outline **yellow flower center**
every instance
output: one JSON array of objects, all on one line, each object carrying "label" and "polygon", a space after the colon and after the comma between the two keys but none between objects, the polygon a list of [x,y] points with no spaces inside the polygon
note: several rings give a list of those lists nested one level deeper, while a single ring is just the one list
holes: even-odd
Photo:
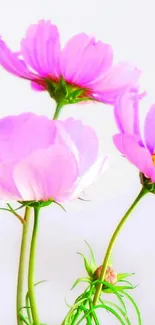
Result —
[{"label": "yellow flower center", "polygon": [[153,153],[152,158],[153,165],[155,166],[155,153]]}]

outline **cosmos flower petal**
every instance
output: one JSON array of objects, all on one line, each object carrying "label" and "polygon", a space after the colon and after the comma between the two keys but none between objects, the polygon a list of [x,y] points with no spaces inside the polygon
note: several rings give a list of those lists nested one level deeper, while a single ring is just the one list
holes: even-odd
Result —
[{"label": "cosmos flower petal", "polygon": [[154,168],[150,153],[149,152],[146,148],[141,147],[131,136],[124,134],[116,134],[113,138],[114,143],[118,150],[134,165],[143,173],[148,177],[151,177],[152,173],[152,171]]},{"label": "cosmos flower petal", "polygon": [[73,154],[65,147],[58,145],[54,145],[47,149],[38,150],[22,161],[15,167],[14,173],[14,177],[15,183],[24,201],[25,200],[47,200],[52,198],[58,202],[62,202],[70,197],[74,187],[74,183],[78,175],[78,169],[76,161]]},{"label": "cosmos flower petal", "polygon": [[125,133],[132,136],[138,141],[142,141],[141,138],[139,120],[139,100],[138,89],[133,92],[133,91],[129,90],[125,92],[118,97],[114,106],[114,110],[115,120],[119,129],[122,133]]},{"label": "cosmos flower petal", "polygon": [[55,141],[56,131],[55,121],[50,120],[44,116],[38,116],[32,113],[25,113],[15,116],[8,116],[4,118],[0,119],[0,161],[12,159],[18,160],[23,158],[35,150],[43,148],[46,148]]},{"label": "cosmos flower petal", "polygon": [[18,55],[10,50],[2,39],[0,39],[0,62],[1,66],[9,72],[15,75],[23,78],[30,79],[33,77],[32,74],[27,67],[23,60],[19,59]]},{"label": "cosmos flower petal", "polygon": [[60,54],[60,47],[59,34],[56,26],[51,24],[51,22],[49,21],[40,20],[37,24],[31,25],[30,26],[27,31],[26,36],[21,42],[21,52],[23,56],[25,61],[33,70],[38,72],[39,76],[44,77],[51,76],[54,78],[59,76],[60,72],[59,60]]},{"label": "cosmos flower petal", "polygon": [[151,108],[149,110],[145,120],[144,128],[144,132],[145,142],[147,147],[151,154],[153,154],[155,151],[155,104],[153,104]]},{"label": "cosmos flower petal", "polygon": [[78,196],[82,193],[83,189],[85,189],[89,187],[92,183],[100,177],[102,173],[106,171],[108,167],[107,158],[107,156],[100,156],[95,162],[84,174],[77,182],[75,190],[73,193],[71,198],[73,199],[78,198]]},{"label": "cosmos flower petal", "polygon": [[[78,156],[79,171],[79,175],[83,175],[88,168],[94,163],[98,155],[98,151],[99,147],[98,139],[96,135],[94,129],[89,126],[84,125],[80,120],[76,120],[72,118],[70,118],[64,121],[63,120],[63,125],[60,121],[56,121],[59,128],[59,133],[57,134],[62,135],[61,139],[64,144],[72,145],[70,143],[72,142],[74,149],[73,148],[75,154],[77,151],[76,156]],[[65,128],[66,133],[66,137],[65,135],[64,130]],[[69,135],[70,141],[68,138]]]},{"label": "cosmos flower petal", "polygon": [[11,160],[7,160],[0,163],[0,199],[3,200],[16,200],[16,201],[21,199],[21,196],[17,188],[13,179],[13,172],[15,164],[15,161]]},{"label": "cosmos flower petal", "polygon": [[113,52],[111,47],[107,44],[100,42],[102,41],[96,42],[94,38],[90,38],[87,34],[81,33],[82,34],[75,35],[67,44],[62,52],[61,59],[61,69],[63,77],[67,80],[73,83],[81,85],[87,87],[87,84],[91,82],[95,79],[106,73],[111,67],[113,58]]},{"label": "cosmos flower petal", "polygon": [[115,103],[116,99],[121,93],[137,83],[141,73],[138,69],[134,66],[126,62],[123,62],[113,66],[108,74],[103,78],[89,86],[92,86],[93,93],[95,94],[95,98],[106,103],[111,103],[109,104]]}]

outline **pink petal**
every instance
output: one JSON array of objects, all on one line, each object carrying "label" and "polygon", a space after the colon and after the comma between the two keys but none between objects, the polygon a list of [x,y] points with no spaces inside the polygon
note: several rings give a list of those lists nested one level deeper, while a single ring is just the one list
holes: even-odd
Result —
[{"label": "pink petal", "polygon": [[10,50],[2,39],[0,39],[0,63],[3,67],[5,69],[9,72],[15,75],[20,77],[30,79],[34,77],[27,67],[24,62],[20,59],[19,58],[16,53],[15,53]]},{"label": "pink petal", "polygon": [[73,83],[87,87],[87,84],[95,80],[99,77],[107,72],[110,68],[112,64],[113,56],[112,48],[107,44],[100,42],[96,42],[94,38],[90,38],[87,34],[83,33],[76,35],[69,41],[65,47],[62,52],[61,59],[61,71],[64,79]]},{"label": "pink petal", "polygon": [[125,133],[132,136],[138,141],[142,141],[141,139],[139,121],[139,99],[138,90],[133,92],[129,90],[125,92],[122,95],[117,98],[114,108],[115,119],[118,126],[118,127],[122,133]]},{"label": "pink petal", "polygon": [[10,116],[0,119],[0,161],[11,159],[16,160],[22,159],[35,150],[40,149],[46,148],[54,142],[56,133],[55,122],[43,116],[38,116],[34,114],[30,113],[24,113],[18,116]]},{"label": "pink petal", "polygon": [[107,168],[107,157],[105,156],[101,157],[99,157],[91,167],[85,172],[83,176],[78,179],[77,182],[75,190],[72,195],[72,199],[78,198],[80,194],[81,194],[83,190],[87,188],[91,185],[92,185],[94,181],[96,181]]},{"label": "pink petal", "polygon": [[[56,123],[58,123],[58,132],[61,138],[62,143],[66,144],[73,152],[73,145],[77,148],[75,149],[74,148],[74,154],[79,161],[79,175],[83,175],[86,170],[94,163],[97,157],[98,153],[98,145],[99,147],[98,139],[96,135],[94,130],[90,127],[89,126],[85,126],[80,120],[75,120],[71,118],[68,119],[60,123],[60,121]],[[63,127],[69,136],[73,144],[72,146],[71,142],[68,142],[67,136],[66,138],[65,133],[61,133],[61,128]],[[75,153],[75,152],[77,149],[77,153]]]},{"label": "pink petal", "polygon": [[45,91],[45,87],[36,82],[34,81],[32,81],[31,84],[31,88],[36,91]]},{"label": "pink petal", "polygon": [[14,161],[8,160],[7,161],[0,163],[0,200],[16,200],[16,201],[21,199],[21,196],[17,189],[13,179],[13,170],[15,163]]},{"label": "pink petal", "polygon": [[91,87],[93,92],[94,92],[96,99],[97,99],[106,103],[114,103],[118,95],[121,95],[122,91],[126,90],[126,89],[131,87],[131,86],[136,84],[140,76],[140,71],[133,66],[127,63],[122,62],[114,66],[108,74],[97,82],[92,84]]},{"label": "pink petal", "polygon": [[151,153],[152,155],[155,151],[155,104],[150,108],[145,120],[144,130],[144,134],[146,145],[149,150]]},{"label": "pink petal", "polygon": [[52,198],[58,202],[66,200],[70,197],[74,188],[74,183],[78,175],[77,163],[72,153],[66,148],[62,146],[58,145],[54,145],[47,149],[39,150],[35,152],[28,157],[17,165],[14,171],[14,179],[17,187],[24,201],[25,200],[47,200]]},{"label": "pink petal", "polygon": [[24,57],[25,62],[30,66],[36,71],[38,72],[40,76],[45,77],[50,76],[54,78],[59,76],[60,72],[59,62],[60,50],[59,34],[56,26],[52,25],[50,21],[40,20],[38,24],[32,25],[31,24],[27,31],[26,36],[21,43],[21,52]]},{"label": "pink petal", "polygon": [[152,159],[150,154],[146,148],[140,146],[132,137],[124,134],[116,134],[113,138],[114,143],[118,150],[133,164],[143,173],[148,177],[151,177],[152,173],[155,168],[153,165]]}]

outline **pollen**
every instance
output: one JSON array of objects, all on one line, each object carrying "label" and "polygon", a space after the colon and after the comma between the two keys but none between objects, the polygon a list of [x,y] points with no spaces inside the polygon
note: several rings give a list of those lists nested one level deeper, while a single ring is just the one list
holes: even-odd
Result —
[{"label": "pollen", "polygon": [[153,164],[155,167],[155,153],[153,153],[152,158]]}]

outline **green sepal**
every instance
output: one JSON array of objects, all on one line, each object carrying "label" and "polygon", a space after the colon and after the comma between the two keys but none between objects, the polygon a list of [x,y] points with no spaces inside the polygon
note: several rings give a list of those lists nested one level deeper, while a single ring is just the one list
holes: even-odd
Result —
[{"label": "green sepal", "polygon": [[121,280],[117,283],[125,283],[132,287],[133,287],[132,283],[130,281],[126,280]]},{"label": "green sepal", "polygon": [[[48,206],[54,202],[53,199],[49,199],[51,200],[43,201],[32,201],[34,202],[30,201],[24,201],[24,205],[25,205],[29,207],[37,208],[41,208],[47,206]],[[22,205],[22,202],[21,203]]]},{"label": "green sepal", "polygon": [[140,172],[139,174],[140,180],[141,183],[146,190],[146,191],[151,193],[154,194],[155,194],[155,183],[152,183],[151,179],[150,179],[146,177],[145,176],[144,174]]},{"label": "green sepal", "polygon": [[90,278],[78,278],[74,283],[71,289],[71,290],[75,288],[78,284],[82,282],[89,283],[90,284],[92,282]]},{"label": "green sepal", "polygon": [[48,90],[50,94],[55,93],[56,89],[57,89],[58,85],[57,83],[48,79],[45,79],[46,84],[47,86],[47,90]]},{"label": "green sepal", "polygon": [[94,253],[91,247],[87,241],[85,239],[85,242],[89,249],[90,255],[90,264],[92,271],[93,275],[94,273],[97,268],[97,266]]},{"label": "green sepal", "polygon": [[[124,290],[132,290],[136,288],[136,286],[113,286],[113,288],[114,288],[118,291],[116,292],[120,292]],[[113,293],[113,290],[112,290],[108,288],[103,288],[102,291],[106,293]]]},{"label": "green sepal", "polygon": [[133,275],[135,275],[135,273],[119,273],[121,274],[117,274],[117,277],[118,281],[119,281]]},{"label": "green sepal", "polygon": [[88,90],[85,88],[78,88],[78,86],[72,85],[68,83],[62,78],[60,80],[56,81],[45,79],[47,87],[47,89],[50,95],[58,104],[62,103],[64,104],[60,106],[64,106],[68,104],[74,104],[82,101],[95,100],[88,96],[87,95]]},{"label": "green sepal", "polygon": [[86,257],[81,253],[79,252],[76,253],[83,257],[85,268],[88,274],[92,279],[93,276],[93,272],[90,264]]},{"label": "green sepal", "polygon": [[[60,207],[62,209],[63,209],[64,212],[66,212],[65,208],[59,203],[54,200],[55,199],[49,199],[51,200],[43,201],[25,201],[21,202],[23,201],[18,201],[19,204],[20,202],[20,207],[16,208],[15,211],[19,210],[20,209],[21,209],[26,206],[28,207],[39,208],[48,206],[53,203],[54,203]],[[7,209],[6,209],[4,210],[11,211]]]},{"label": "green sepal", "polygon": [[71,95],[73,99],[74,97],[74,99],[82,95],[84,91],[83,89],[74,89],[76,90],[72,90]]}]

